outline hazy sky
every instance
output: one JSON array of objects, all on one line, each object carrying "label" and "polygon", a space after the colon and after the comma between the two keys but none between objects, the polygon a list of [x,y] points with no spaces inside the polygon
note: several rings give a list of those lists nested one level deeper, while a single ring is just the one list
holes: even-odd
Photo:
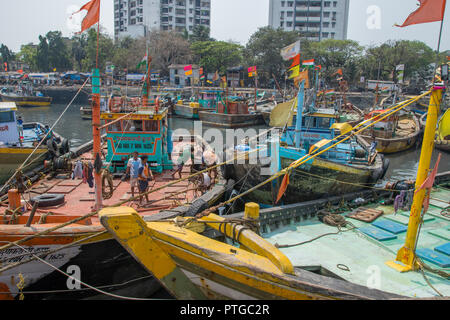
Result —
[{"label": "hazy sky", "polygon": [[[397,39],[420,40],[426,42],[432,48],[436,50],[440,24],[439,22],[417,25],[404,28],[393,27],[394,23],[401,24],[412,11],[416,9],[417,0],[350,0],[350,13],[348,30],[348,38],[359,42],[363,45],[376,44],[391,39]],[[0,43],[4,43],[14,51],[18,51],[21,44],[32,42],[37,43],[39,34],[44,34],[51,30],[61,30],[65,36],[72,36],[76,19],[69,20],[70,13],[89,0],[1,0],[2,5],[0,11]],[[251,35],[259,28],[268,24],[269,0],[212,0],[212,7],[211,32],[213,37],[219,40],[232,40],[245,44]],[[113,0],[102,0],[101,24],[113,35]],[[441,50],[450,49],[450,4],[447,3],[447,9],[443,32]],[[379,17],[373,21],[371,29],[367,26],[367,22],[370,17]],[[370,13],[366,12],[370,7]],[[77,17],[82,18],[83,14]]]}]

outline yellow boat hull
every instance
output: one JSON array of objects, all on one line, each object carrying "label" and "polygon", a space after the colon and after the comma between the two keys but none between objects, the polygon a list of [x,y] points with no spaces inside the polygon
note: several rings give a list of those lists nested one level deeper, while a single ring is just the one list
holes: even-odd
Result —
[{"label": "yellow boat hull", "polygon": [[[268,300],[283,299],[299,300],[358,299],[389,299],[392,295],[336,279],[320,276],[304,270],[295,270],[289,259],[273,245],[243,226],[230,223],[223,224],[224,219],[213,214],[200,219],[203,223],[196,222],[186,223],[185,218],[177,218],[177,223],[165,222],[146,222],[130,207],[105,208],[100,214],[102,224],[124,248],[164,285],[169,292],[179,299],[194,299],[198,300],[211,299],[264,299]],[[237,240],[240,244],[239,248],[204,236],[200,234],[206,225]],[[184,226],[176,225],[181,222]]]}]

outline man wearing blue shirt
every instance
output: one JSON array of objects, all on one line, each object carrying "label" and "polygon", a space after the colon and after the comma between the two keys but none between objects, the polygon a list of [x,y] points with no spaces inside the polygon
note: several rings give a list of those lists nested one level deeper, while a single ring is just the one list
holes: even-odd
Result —
[{"label": "man wearing blue shirt", "polygon": [[20,140],[23,136],[23,121],[21,116],[19,116],[17,120],[17,128],[19,135]]},{"label": "man wearing blue shirt", "polygon": [[126,174],[130,174],[130,181],[132,197],[136,196],[135,195],[134,193],[135,187],[138,187],[139,168],[141,165],[141,160],[139,157],[139,152],[135,151],[132,158],[130,158],[127,165],[127,169]]}]

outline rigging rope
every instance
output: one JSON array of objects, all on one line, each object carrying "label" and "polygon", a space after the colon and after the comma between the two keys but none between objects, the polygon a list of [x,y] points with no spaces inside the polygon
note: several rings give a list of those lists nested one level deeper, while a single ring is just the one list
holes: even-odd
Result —
[{"label": "rigging rope", "polygon": [[[339,141],[331,146],[321,151],[317,150],[312,154],[308,154],[295,162],[289,167],[282,170],[263,182],[239,195],[215,206],[205,210],[197,215],[197,217],[202,217],[214,212],[220,207],[233,202],[285,174],[289,173],[289,171],[311,160],[339,144],[347,140],[370,127],[402,109],[423,97],[431,93],[431,91],[427,91],[427,92],[412,99],[402,103],[390,109],[385,110],[385,112],[375,117],[362,122],[362,123],[353,128],[360,127],[376,118],[379,118],[365,127]],[[69,225],[83,220],[98,214],[100,210],[98,210],[88,214],[37,233],[0,247],[0,251],[28,241],[40,236],[45,235]],[[183,178],[169,183],[165,185],[120,202],[109,207],[117,207],[140,198],[140,196],[153,193],[161,190],[209,171],[213,169],[235,161],[238,157],[235,155],[232,159]],[[342,134],[330,141],[336,140],[344,136],[344,134]],[[258,149],[247,152],[249,153],[259,151]],[[276,129],[274,128],[262,133],[264,133]],[[251,140],[262,135],[262,134],[261,134],[249,140]],[[386,114],[383,118],[380,116]],[[389,113],[388,111],[393,111]]]},{"label": "rigging rope", "polygon": [[31,153],[15,172],[8,180],[3,186],[0,190],[0,193],[7,187],[19,171],[21,171],[24,167],[26,163],[32,156],[42,144],[47,137],[52,131],[72,104],[77,97],[81,91],[81,90],[87,83],[90,78],[91,77],[88,77],[76,94],[70,102],[66,107],[58,118],[54,123],[50,129],[42,139]]}]

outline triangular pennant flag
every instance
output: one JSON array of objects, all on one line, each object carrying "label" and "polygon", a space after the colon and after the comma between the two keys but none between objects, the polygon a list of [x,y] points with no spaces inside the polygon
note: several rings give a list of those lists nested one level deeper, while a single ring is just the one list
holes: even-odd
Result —
[{"label": "triangular pennant flag", "polygon": [[289,184],[289,174],[285,174],[285,175],[283,179],[282,183],[279,190],[276,202],[277,204],[283,196],[286,191]]},{"label": "triangular pennant flag", "polygon": [[289,79],[292,79],[298,77],[300,73],[300,66],[298,65],[288,70],[291,72],[291,73],[289,77]]},{"label": "triangular pennant flag", "polygon": [[424,182],[415,192],[416,195],[420,190],[426,189],[424,190],[427,190],[426,198],[425,196],[423,203],[423,209],[425,214],[428,210],[430,201],[431,190],[433,187],[438,170],[439,163],[441,158],[441,153],[440,153],[434,168],[432,172]]},{"label": "triangular pennant flag", "polygon": [[419,8],[408,16],[408,17],[402,25],[395,24],[395,26],[400,27],[405,27],[411,25],[438,21],[442,21],[444,17],[444,14],[446,6],[446,0],[418,0],[420,4]]},{"label": "triangular pennant flag", "polygon": [[292,60],[291,58],[292,62],[292,63],[290,67],[288,68],[292,68],[296,66],[300,65],[300,57],[301,55],[300,54],[296,55]]},{"label": "triangular pennant flag", "polygon": [[92,0],[81,7],[80,10],[72,14],[72,15],[80,12],[83,10],[87,10],[88,12],[82,22],[81,28],[82,26],[82,28],[80,32],[81,33],[88,29],[93,25],[99,22],[100,10],[100,0]]}]

